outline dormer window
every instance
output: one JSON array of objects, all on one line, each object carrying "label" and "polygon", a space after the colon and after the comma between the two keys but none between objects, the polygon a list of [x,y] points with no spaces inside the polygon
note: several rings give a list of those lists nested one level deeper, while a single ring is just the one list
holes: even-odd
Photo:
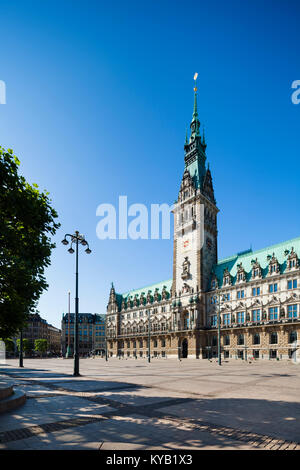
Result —
[{"label": "dormer window", "polygon": [[252,267],[252,278],[261,278],[261,267],[259,263],[256,257],[256,259],[251,261]]},{"label": "dormer window", "polygon": [[223,285],[226,286],[231,285],[231,276],[229,271],[228,268],[225,268],[223,272]]},{"label": "dormer window", "polygon": [[279,264],[277,258],[276,259],[274,252],[271,258],[270,254],[267,258],[269,262],[269,274],[271,275],[277,273],[279,273]]},{"label": "dormer window", "polygon": [[245,282],[246,278],[246,274],[244,269],[242,265],[242,263],[240,263],[237,267],[237,282]]},{"label": "dormer window", "polygon": [[286,250],[285,254],[289,253],[288,257],[287,258],[287,267],[289,270],[293,269],[298,268],[298,257],[296,253],[294,252],[294,248],[292,247],[291,251]]}]

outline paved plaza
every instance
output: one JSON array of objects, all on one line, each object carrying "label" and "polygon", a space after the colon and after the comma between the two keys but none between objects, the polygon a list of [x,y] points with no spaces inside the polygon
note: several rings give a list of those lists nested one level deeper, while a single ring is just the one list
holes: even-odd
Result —
[{"label": "paved plaza", "polygon": [[15,390],[22,389],[28,398],[23,406],[0,415],[0,449],[39,450],[87,450],[194,449],[228,450],[237,449],[300,449],[300,365],[281,361],[248,362],[237,360],[223,363],[221,367],[214,361],[188,359],[180,361],[173,359],[153,359],[149,365],[146,359],[111,359],[93,358],[80,360],[81,377],[73,378],[73,360],[60,358],[56,359],[24,359],[24,368],[18,368],[18,360],[7,360],[5,365],[0,365],[0,377],[12,380]]}]

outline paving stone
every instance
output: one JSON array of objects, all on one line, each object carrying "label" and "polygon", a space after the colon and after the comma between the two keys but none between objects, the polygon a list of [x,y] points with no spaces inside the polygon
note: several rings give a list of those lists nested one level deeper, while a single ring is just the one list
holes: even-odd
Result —
[{"label": "paving stone", "polygon": [[[42,360],[24,360],[25,369],[21,370],[16,367],[17,361],[10,361],[0,372],[8,375],[29,394],[28,403],[14,413],[9,413],[0,423],[0,431],[12,439],[0,444],[0,448],[64,449],[109,448],[150,448],[165,449],[169,448],[196,449],[283,449],[292,450],[300,447],[299,432],[300,401],[298,392],[300,384],[300,368],[287,363],[255,363],[250,367],[241,361],[224,362],[221,369],[217,364],[194,360],[178,361],[153,361],[148,365],[147,361],[89,360],[80,360],[81,378],[72,377],[72,362],[60,359]],[[32,434],[23,434],[25,429],[30,429]]]}]

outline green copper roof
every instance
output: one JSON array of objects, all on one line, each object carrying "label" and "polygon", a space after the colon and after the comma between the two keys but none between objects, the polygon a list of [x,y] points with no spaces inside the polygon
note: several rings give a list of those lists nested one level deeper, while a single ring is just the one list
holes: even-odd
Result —
[{"label": "green copper roof", "polygon": [[290,240],[261,249],[256,251],[248,250],[246,252],[238,253],[232,256],[219,261],[213,268],[213,273],[217,276],[219,287],[221,287],[223,283],[223,271],[227,268],[233,278],[231,283],[235,283],[237,271],[237,266],[242,262],[242,266],[247,274],[247,280],[251,279],[252,266],[251,262],[257,260],[262,269],[262,277],[267,276],[269,261],[266,257],[274,255],[277,259],[280,266],[280,272],[285,272],[287,257],[284,252],[287,250],[291,251],[292,246],[300,259],[300,237]]},{"label": "green copper roof", "polygon": [[198,120],[198,116],[197,103],[197,93],[195,90],[194,95],[194,107],[193,111],[192,122],[196,120]]},{"label": "green copper roof", "polygon": [[206,171],[205,160],[206,162],[206,155],[205,153],[206,145],[204,141],[203,143],[199,131],[200,127],[200,122],[198,117],[197,102],[197,92],[195,87],[194,98],[194,104],[192,121],[190,122],[191,134],[189,139],[186,133],[185,146],[184,145],[185,153],[185,168],[189,171],[190,175],[193,180],[196,189],[201,188],[202,186]]},{"label": "green copper roof", "polygon": [[127,292],[122,294],[122,298],[126,300],[129,296],[132,300],[137,294],[138,298],[143,292],[146,298],[148,291],[151,291],[152,296],[155,292],[157,288],[160,295],[165,285],[167,292],[170,292],[172,284],[172,279],[167,280],[159,282],[159,283],[154,284],[130,291]]},{"label": "green copper roof", "polygon": [[192,178],[196,189],[197,189],[203,186],[202,185],[206,171],[206,167],[201,163],[200,162],[198,158],[195,160],[190,164],[186,166],[186,167],[190,174],[191,178]]}]

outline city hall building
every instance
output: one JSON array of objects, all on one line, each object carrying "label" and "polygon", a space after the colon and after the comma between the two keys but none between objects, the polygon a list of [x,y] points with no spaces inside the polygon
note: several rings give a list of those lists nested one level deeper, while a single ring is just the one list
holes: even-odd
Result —
[{"label": "city hall building", "polygon": [[145,358],[148,354],[148,342],[150,337],[150,354],[154,357],[196,358],[205,359],[218,356],[218,335],[220,332],[221,356],[226,359],[247,358],[279,360],[283,359],[300,360],[299,347],[300,325],[300,272],[299,267],[300,237],[256,251],[248,250],[218,261],[218,242],[217,217],[219,210],[216,204],[211,172],[206,163],[206,145],[204,135],[200,136],[200,123],[197,110],[197,89],[195,88],[193,113],[190,136],[185,142],[184,171],[177,200],[174,206],[173,278],[165,281],[122,294],[116,293],[113,284],[110,291],[106,320],[107,348],[108,356],[115,356]]}]

